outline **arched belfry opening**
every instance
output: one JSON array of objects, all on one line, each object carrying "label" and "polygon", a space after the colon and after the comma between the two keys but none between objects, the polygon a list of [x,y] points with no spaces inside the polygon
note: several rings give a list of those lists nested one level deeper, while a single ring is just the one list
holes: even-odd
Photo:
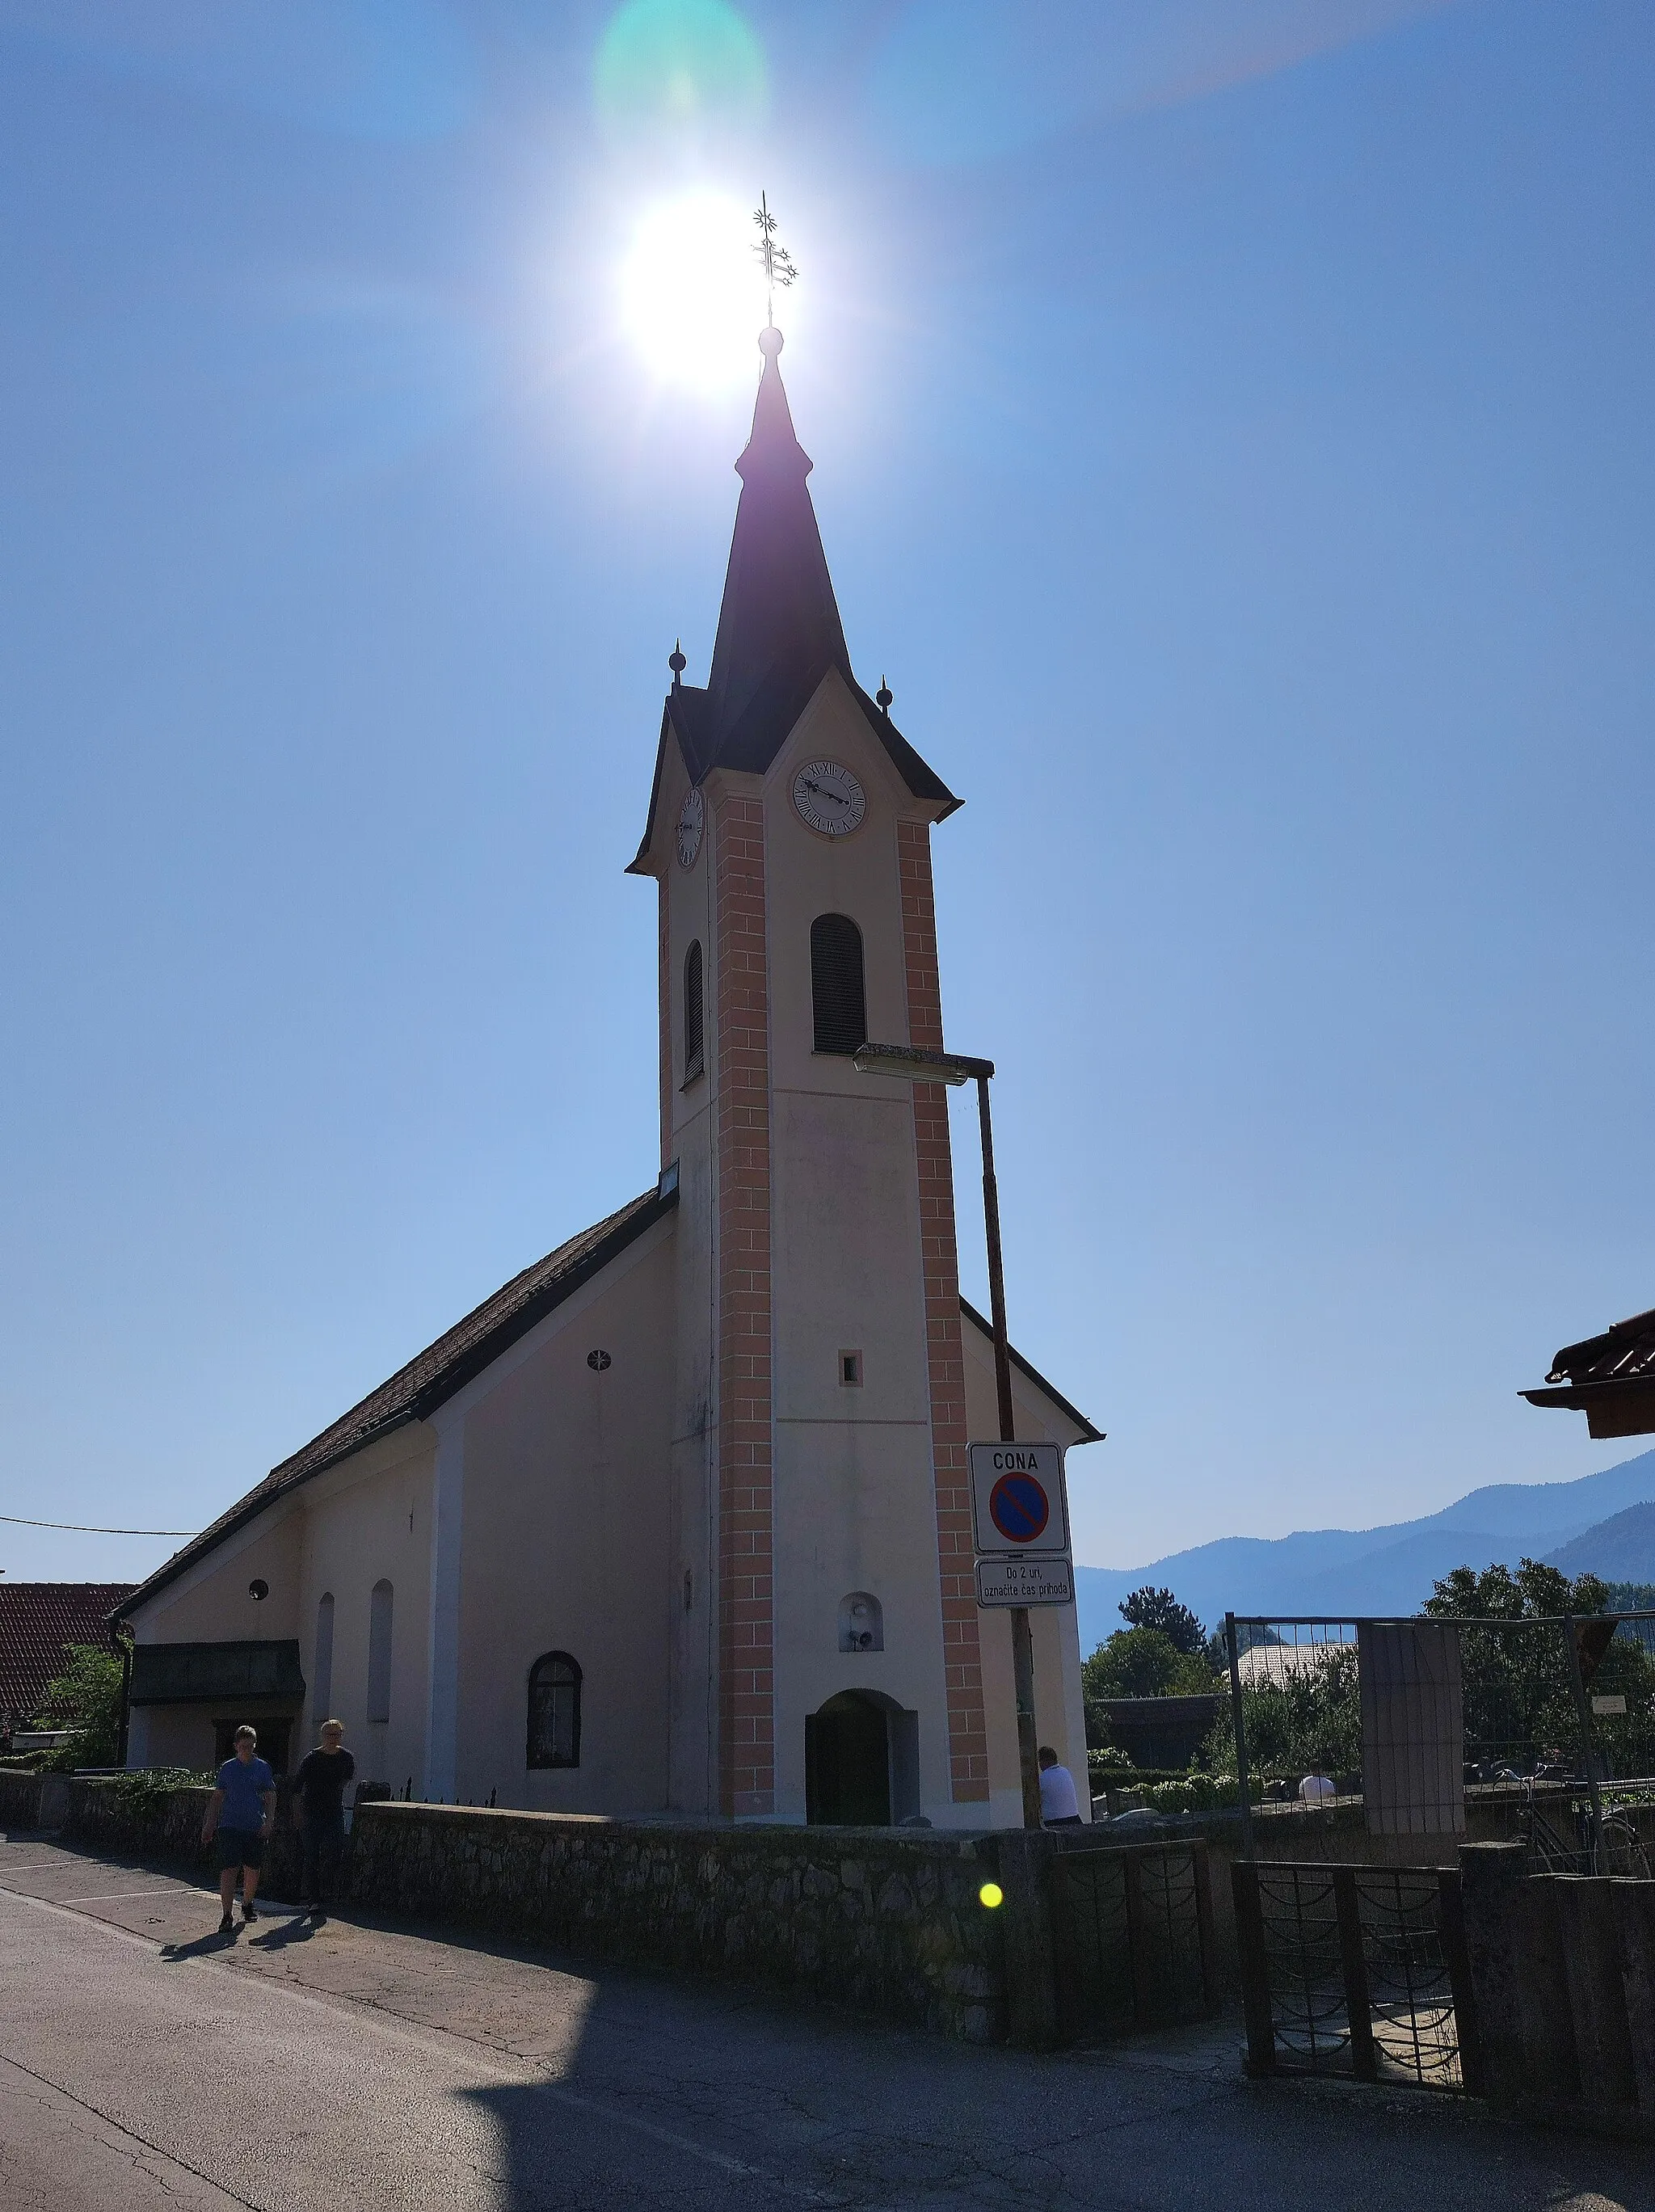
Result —
[{"label": "arched belfry opening", "polygon": [[837,1693],[805,1718],[806,1818],[810,1824],[834,1826],[889,1826],[910,1818],[920,1811],[917,1713],[902,1708],[882,1692],[857,1688]]},{"label": "arched belfry opening", "polygon": [[822,1054],[852,1055],[867,1041],[867,1029],[863,937],[856,921],[842,914],[830,913],[817,916],[811,925],[810,948],[815,1051]]}]

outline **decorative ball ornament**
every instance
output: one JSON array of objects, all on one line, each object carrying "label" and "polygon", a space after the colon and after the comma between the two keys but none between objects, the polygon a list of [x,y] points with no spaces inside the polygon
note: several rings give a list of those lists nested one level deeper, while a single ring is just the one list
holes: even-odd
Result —
[{"label": "decorative ball ornament", "polygon": [[769,325],[760,333],[757,341],[760,351],[768,359],[773,359],[779,355],[785,343],[783,333],[776,327]]},{"label": "decorative ball ornament", "polygon": [[866,795],[858,780],[850,769],[831,759],[819,759],[799,768],[792,782],[792,799],[797,812],[807,826],[822,835],[834,838],[850,834],[860,825],[866,813]]},{"label": "decorative ball ornament", "polygon": [[682,654],[681,642],[676,641],[674,652],[669,657],[669,667],[672,672],[676,687],[687,665],[687,658]]},{"label": "decorative ball ornament", "polygon": [[680,866],[686,870],[694,866],[700,850],[705,823],[705,802],[700,787],[692,787],[686,795],[681,809],[676,838],[676,855]]},{"label": "decorative ball ornament", "polygon": [[876,695],[876,702],[888,716],[894,696],[885,678],[882,677],[881,687]]}]

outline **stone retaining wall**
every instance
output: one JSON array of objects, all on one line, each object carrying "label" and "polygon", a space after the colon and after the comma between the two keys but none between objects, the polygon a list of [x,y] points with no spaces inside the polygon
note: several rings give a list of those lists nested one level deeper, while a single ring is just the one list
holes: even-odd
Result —
[{"label": "stone retaining wall", "polygon": [[1466,1846],[1460,1858],[1464,1923],[1476,2005],[1479,2089],[1507,2110],[1655,2140],[1655,1880],[1603,1876],[1528,1875],[1524,1849],[1512,1843]]},{"label": "stone retaining wall", "polygon": [[40,1809],[43,1776],[28,1771],[0,1770],[0,1829],[33,1830],[43,1826]]},{"label": "stone retaining wall", "polygon": [[821,1998],[974,2042],[1003,2041],[1015,2027],[1015,1992],[1007,1990],[1005,1917],[979,1902],[979,1887],[991,1877],[1022,1894],[1023,1869],[1002,1865],[1003,1838],[757,1826],[712,1830],[568,1816],[387,1802],[360,1809],[350,1881],[352,1899],[508,1933],[596,1959],[694,1972]]}]

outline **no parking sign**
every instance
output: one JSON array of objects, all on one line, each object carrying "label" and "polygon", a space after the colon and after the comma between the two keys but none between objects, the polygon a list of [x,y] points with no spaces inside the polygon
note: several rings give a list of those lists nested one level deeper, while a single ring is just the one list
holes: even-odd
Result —
[{"label": "no parking sign", "polygon": [[975,1549],[979,1554],[994,1555],[1012,1553],[1063,1554],[1070,1548],[1061,1448],[1052,1443],[983,1443],[969,1445]]}]

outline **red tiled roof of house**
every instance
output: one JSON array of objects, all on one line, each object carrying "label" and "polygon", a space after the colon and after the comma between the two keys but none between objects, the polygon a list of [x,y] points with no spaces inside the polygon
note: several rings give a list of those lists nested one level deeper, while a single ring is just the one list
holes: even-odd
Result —
[{"label": "red tiled roof of house", "polygon": [[33,1719],[47,1684],[63,1672],[65,1644],[96,1645],[112,1651],[115,1648],[107,1620],[136,1586],[128,1583],[37,1583],[0,1581],[0,1711],[9,1711],[23,1723]]}]

